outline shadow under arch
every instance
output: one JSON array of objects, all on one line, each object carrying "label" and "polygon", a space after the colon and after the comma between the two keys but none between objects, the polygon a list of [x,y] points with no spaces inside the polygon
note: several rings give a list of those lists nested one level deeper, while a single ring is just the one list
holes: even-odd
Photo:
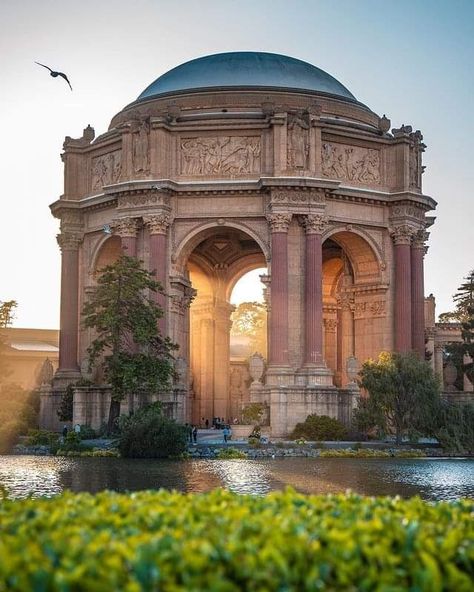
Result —
[{"label": "shadow under arch", "polygon": [[120,237],[115,235],[104,235],[98,242],[95,247],[90,260],[89,273],[94,278],[98,270],[116,261],[123,253]]},{"label": "shadow under arch", "polygon": [[266,241],[257,233],[246,225],[233,221],[226,221],[225,224],[219,224],[214,221],[212,222],[207,222],[196,227],[183,238],[177,246],[175,254],[172,258],[176,267],[180,272],[184,272],[188,260],[190,256],[199,244],[208,238],[212,237],[216,232],[221,232],[227,229],[231,229],[239,231],[253,239],[259,247],[267,263],[270,259],[269,247]]},{"label": "shadow under arch", "polygon": [[329,229],[323,236],[323,245],[326,240],[330,239],[339,245],[344,251],[351,265],[354,275],[354,283],[380,282],[382,278],[382,268],[384,263],[382,253],[378,244],[374,241],[372,237],[359,229],[353,228],[349,230],[344,226]]}]

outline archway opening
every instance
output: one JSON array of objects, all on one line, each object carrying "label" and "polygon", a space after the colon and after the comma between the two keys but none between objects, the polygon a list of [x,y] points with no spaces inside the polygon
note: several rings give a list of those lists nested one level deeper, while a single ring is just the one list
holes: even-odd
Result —
[{"label": "archway opening", "polygon": [[[254,342],[242,331],[243,340],[233,338],[231,342],[232,315],[239,304],[245,300],[261,303],[263,299],[263,287],[258,276],[266,271],[265,258],[257,242],[243,231],[233,228],[216,228],[211,235],[207,229],[202,239],[188,256],[187,273],[196,295],[190,307],[190,360],[192,403],[192,421],[197,424],[212,423],[213,417],[229,420],[239,416],[249,378],[247,367],[248,356]],[[239,370],[233,373],[234,366]]]}]

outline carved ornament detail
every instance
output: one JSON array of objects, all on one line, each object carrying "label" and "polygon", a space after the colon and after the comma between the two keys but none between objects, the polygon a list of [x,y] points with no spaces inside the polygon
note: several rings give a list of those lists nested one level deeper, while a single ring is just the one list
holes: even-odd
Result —
[{"label": "carved ornament detail", "polygon": [[121,150],[118,150],[96,157],[92,159],[92,190],[101,190],[105,186],[113,184],[119,181],[121,173],[121,161],[122,155]]},{"label": "carved ornament detail", "polygon": [[148,227],[150,234],[166,234],[168,227],[171,222],[171,217],[169,213],[160,214],[149,216],[144,217],[143,220],[144,224]]},{"label": "carved ornament detail", "polygon": [[282,232],[287,232],[292,219],[292,214],[282,213],[271,213],[266,215],[271,228],[271,233]]},{"label": "carved ornament detail", "polygon": [[325,192],[316,190],[310,191],[287,191],[280,190],[276,191],[272,191],[271,198],[272,202],[279,203],[302,204],[319,204],[325,202]]},{"label": "carved ornament detail", "polygon": [[256,173],[260,171],[261,142],[260,137],[223,136],[217,137],[185,138],[181,140],[181,173],[185,175],[232,175],[250,173]]},{"label": "carved ornament detail", "polygon": [[303,217],[303,224],[307,235],[308,234],[321,234],[325,229],[327,227],[328,221],[327,217],[323,214],[310,214]]},{"label": "carved ornament detail", "polygon": [[121,218],[113,221],[113,225],[114,233],[123,238],[136,238],[138,231],[138,218]]},{"label": "carved ornament detail", "polygon": [[390,234],[395,245],[410,245],[415,234],[418,230],[407,224],[402,224],[391,229]]},{"label": "carved ornament detail", "polygon": [[360,302],[356,302],[354,308],[354,317],[357,319],[370,317],[384,317],[386,314],[386,302],[382,300],[378,301],[369,301],[371,302],[364,301]]},{"label": "carved ornament detail", "polygon": [[412,244],[414,248],[418,248],[423,249],[427,248],[425,244],[429,237],[429,234],[424,228],[419,230],[414,234]]},{"label": "carved ornament detail", "polygon": [[325,318],[323,321],[326,332],[331,333],[332,333],[336,332],[337,324],[338,324],[336,319],[329,318]]},{"label": "carved ornament detail", "polygon": [[124,208],[142,206],[167,205],[170,206],[171,200],[169,195],[165,193],[159,193],[155,191],[153,192],[136,194],[134,195],[123,195],[118,198],[118,208]]},{"label": "carved ornament detail", "polygon": [[150,169],[149,148],[149,139],[150,127],[148,119],[145,119],[134,126],[132,135],[133,141],[132,155],[133,169],[135,173],[143,175],[149,173]]},{"label": "carved ornament detail", "polygon": [[378,150],[351,146],[340,144],[334,144],[326,142],[322,147],[322,171],[324,177],[353,181],[363,184],[379,184],[381,179],[380,174],[380,156]]},{"label": "carved ornament detail", "polygon": [[63,232],[57,235],[57,241],[60,248],[62,252],[67,251],[73,251],[78,250],[81,243],[82,243],[83,237],[82,233],[67,232]]}]

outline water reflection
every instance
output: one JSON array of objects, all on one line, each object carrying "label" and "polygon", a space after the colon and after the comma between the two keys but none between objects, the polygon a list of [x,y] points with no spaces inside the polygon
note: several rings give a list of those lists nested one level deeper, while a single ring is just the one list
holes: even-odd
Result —
[{"label": "water reflection", "polygon": [[0,485],[6,488],[12,497],[56,495],[65,489],[94,492],[106,489],[125,491],[165,488],[188,492],[203,492],[220,486],[241,494],[264,495],[270,491],[283,489],[287,484],[304,493],[337,493],[349,489],[365,495],[399,495],[407,497],[417,494],[428,500],[450,500],[462,497],[474,497],[474,459],[321,459],[299,458],[267,460],[194,460],[179,462],[173,461],[136,460],[105,458],[69,458],[14,456],[0,456]]}]

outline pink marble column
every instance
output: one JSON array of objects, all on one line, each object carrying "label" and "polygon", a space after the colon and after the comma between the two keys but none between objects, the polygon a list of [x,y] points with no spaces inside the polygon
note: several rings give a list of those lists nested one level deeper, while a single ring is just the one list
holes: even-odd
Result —
[{"label": "pink marble column", "polygon": [[79,313],[78,307],[79,273],[79,248],[82,238],[79,234],[72,232],[63,232],[56,237],[62,253],[61,264],[61,293],[60,316],[59,357],[58,374],[79,374],[78,353]]},{"label": "pink marble column", "polygon": [[419,355],[421,359],[425,359],[425,329],[424,306],[424,265],[425,243],[428,233],[421,229],[415,236],[411,248],[411,269],[412,291],[412,349]]},{"label": "pink marble column", "polygon": [[123,218],[115,221],[114,226],[114,233],[120,236],[122,249],[125,255],[132,257],[137,257],[137,244],[138,222],[136,218]]},{"label": "pink marble column", "polygon": [[322,282],[322,233],[327,223],[326,218],[321,214],[310,214],[303,219],[306,233],[306,255],[305,278],[305,366],[324,366],[323,349],[323,305]]},{"label": "pink marble column", "polygon": [[[149,250],[150,270],[155,272],[156,280],[161,283],[163,290],[166,290],[167,282],[167,230],[170,223],[170,217],[168,213],[163,213],[143,218],[145,223],[149,229]],[[161,334],[166,335],[166,325],[167,299],[164,293],[159,292],[155,295],[157,304],[164,310],[164,316],[159,320],[158,324]]]},{"label": "pink marble column", "polygon": [[395,350],[398,352],[406,352],[412,350],[412,292],[411,269],[411,241],[413,233],[412,229],[408,226],[399,226],[393,231],[392,236],[394,243],[395,273],[395,303],[394,310]]},{"label": "pink marble column", "polygon": [[284,213],[277,213],[267,215],[271,226],[271,297],[269,364],[273,366],[289,366],[288,351],[288,236],[288,230],[292,215]]}]

